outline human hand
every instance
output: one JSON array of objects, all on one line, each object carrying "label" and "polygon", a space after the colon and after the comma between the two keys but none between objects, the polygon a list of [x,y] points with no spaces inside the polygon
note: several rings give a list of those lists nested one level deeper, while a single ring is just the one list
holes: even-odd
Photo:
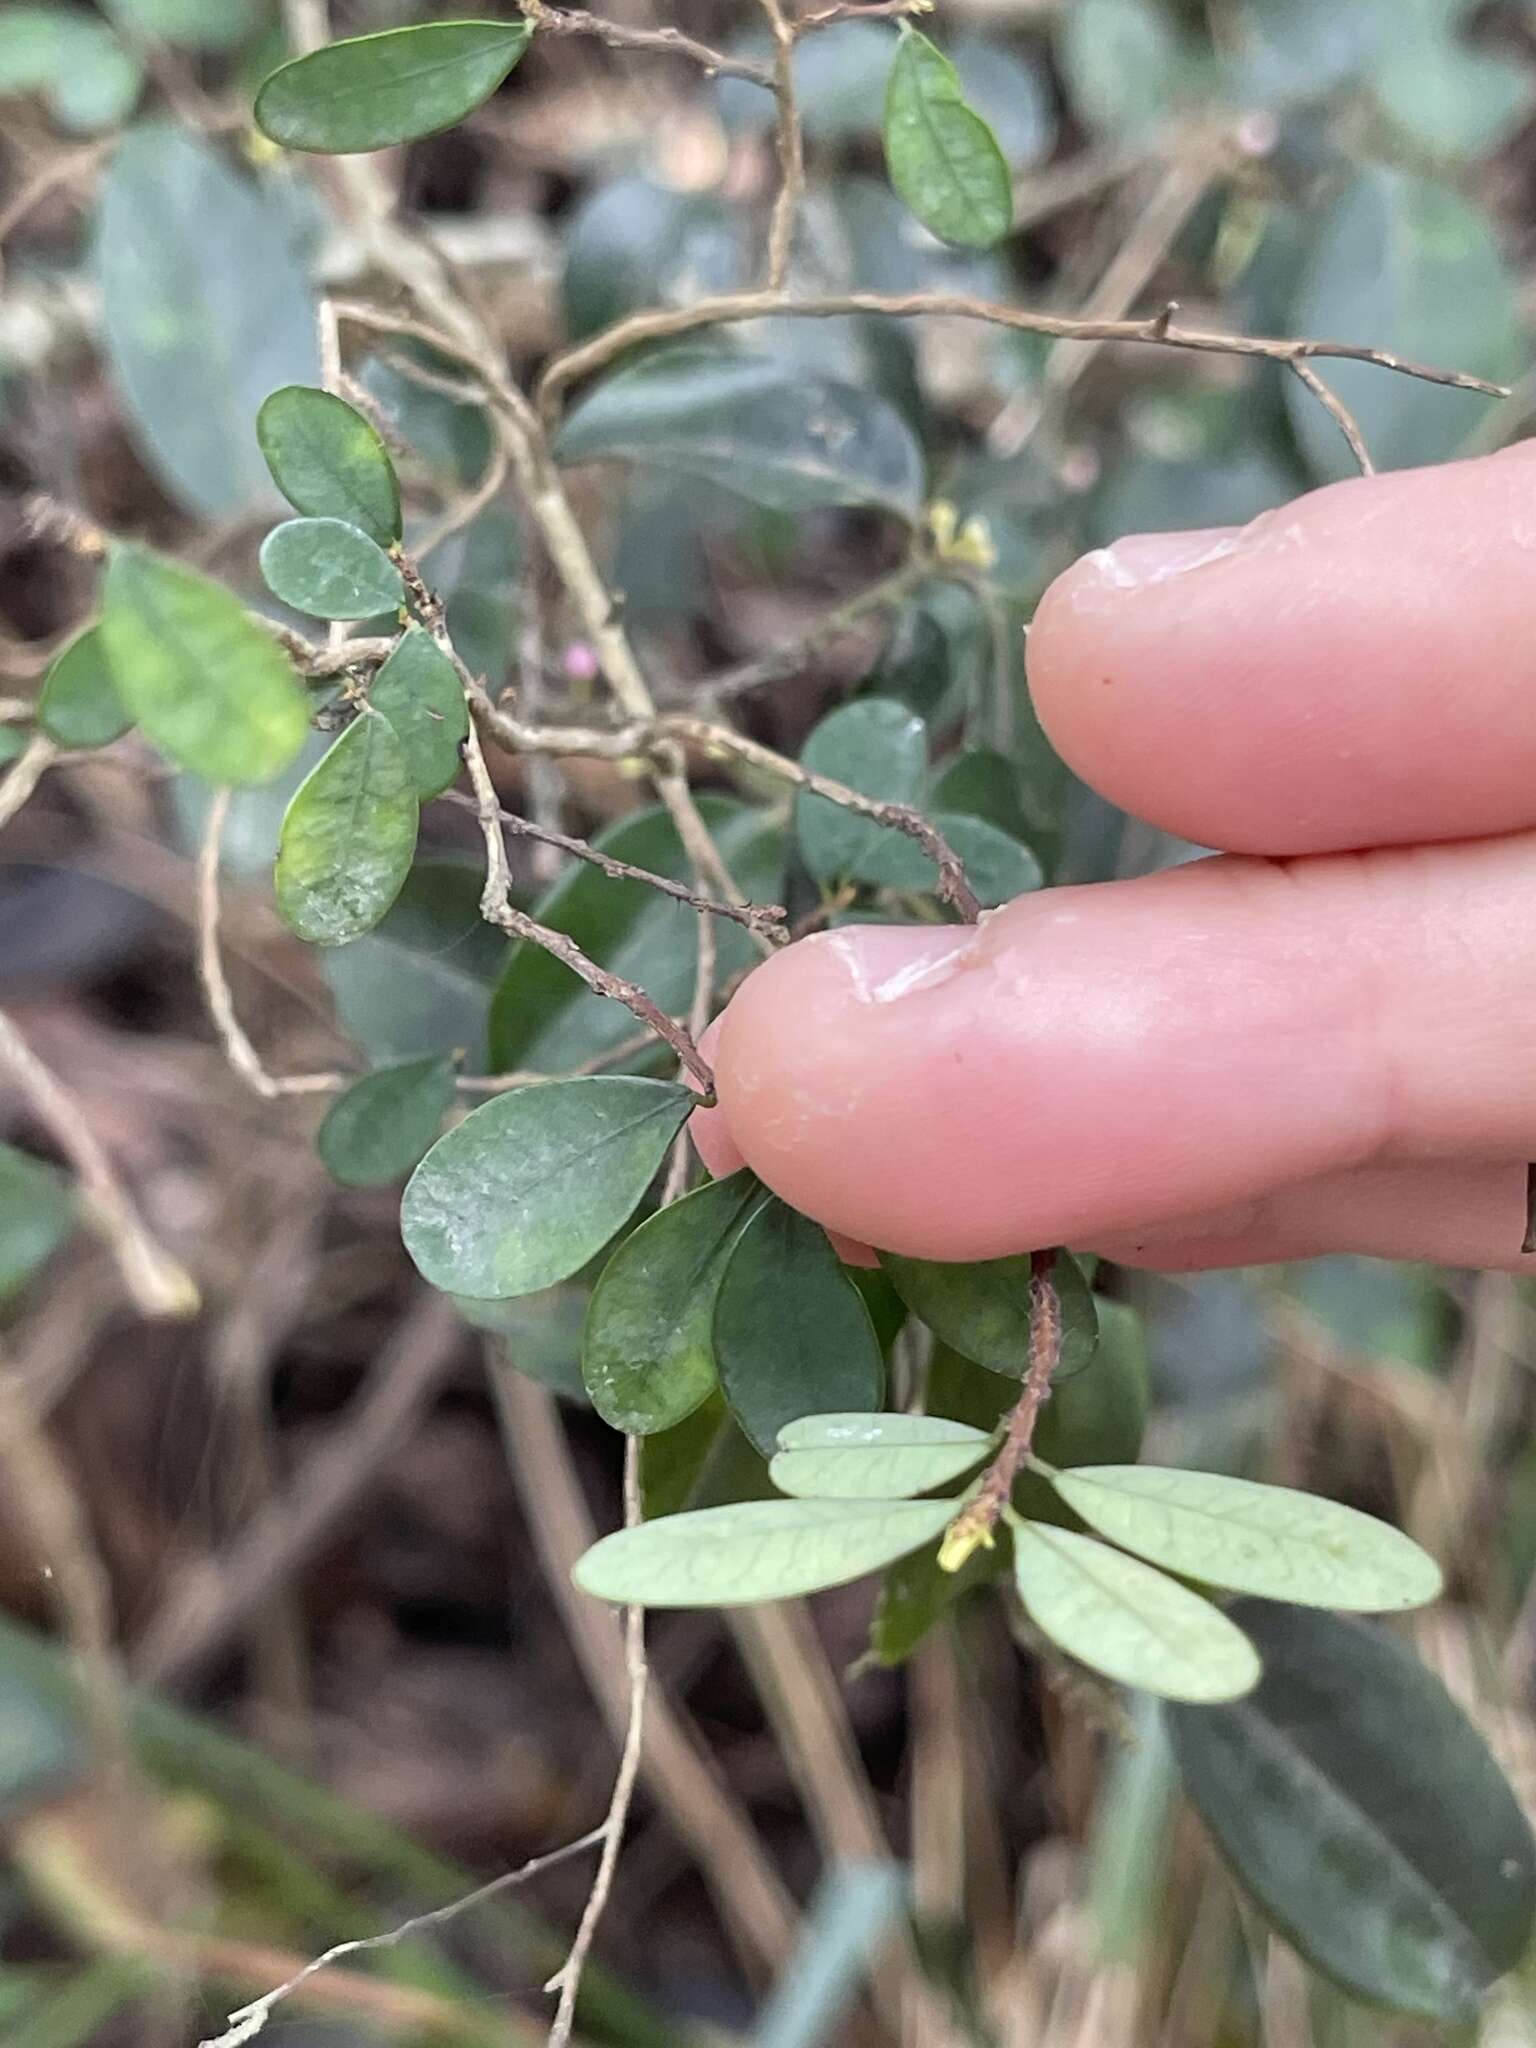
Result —
[{"label": "human hand", "polygon": [[1139,880],[1053,890],[1017,900],[976,928],[871,926],[823,933],[785,950],[749,977],[712,1036],[720,1108],[693,1119],[701,1153],[717,1173],[745,1161],[782,1197],[844,1235],[905,1254],[962,1262],[1060,1242],[1167,1271],[1347,1252],[1521,1269],[1526,1161],[1536,1153],[1536,636],[1536,444],[1479,460],[1332,485],[1239,529],[1136,537],[1084,558],[1051,585],[1031,629],[1027,670],[1044,728],[1073,769],[1127,811],[1225,854]]}]

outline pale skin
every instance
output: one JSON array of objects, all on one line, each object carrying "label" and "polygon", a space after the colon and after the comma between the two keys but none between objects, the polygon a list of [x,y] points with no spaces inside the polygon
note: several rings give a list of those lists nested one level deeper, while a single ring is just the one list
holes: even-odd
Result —
[{"label": "pale skin", "polygon": [[1223,854],[1142,880],[1050,891],[1015,902],[974,928],[870,927],[809,937],[755,971],[709,1037],[720,1107],[693,1119],[700,1152],[717,1173],[745,1160],[777,1192],[845,1238],[932,1259],[972,1260],[1059,1243],[1170,1271],[1348,1252],[1524,1271],[1525,1162],[1536,1156],[1536,443],[1471,462],[1347,482],[1311,494],[1241,529],[1131,538],[1079,561],[1048,590],[1029,636],[1029,681],[1046,731],[1076,772],[1129,812]]}]

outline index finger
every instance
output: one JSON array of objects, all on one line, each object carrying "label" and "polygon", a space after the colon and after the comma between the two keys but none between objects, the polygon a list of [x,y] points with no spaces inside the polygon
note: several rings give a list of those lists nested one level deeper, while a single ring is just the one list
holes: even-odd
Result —
[{"label": "index finger", "polygon": [[1230,851],[1282,855],[1488,834],[1536,825],[1536,444],[1526,443],[1487,458],[1330,485],[1239,528],[1132,537],[1084,558],[1055,582],[1041,603],[1027,645],[1030,686],[1046,732],[1076,772],[1123,808],[1197,843]]}]

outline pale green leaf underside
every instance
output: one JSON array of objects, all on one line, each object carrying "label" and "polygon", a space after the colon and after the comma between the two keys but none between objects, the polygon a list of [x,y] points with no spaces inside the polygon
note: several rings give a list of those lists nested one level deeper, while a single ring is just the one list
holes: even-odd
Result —
[{"label": "pale green leaf underside", "polygon": [[1032,1620],[1055,1644],[1083,1663],[1118,1682],[1174,1699],[1207,1703],[1237,1698],[1250,1690],[1260,1677],[1260,1659],[1242,1632],[1211,1603],[1143,1563],[1089,1537],[1046,1525],[1015,1521],[1013,1529],[1015,1577],[1021,1599]]},{"label": "pale green leaf underside", "polygon": [[950,1500],[860,1503],[799,1500],[750,1502],[668,1516],[606,1537],[582,1558],[573,1573],[578,1585],[601,1599],[657,1606],[692,1607],[734,1606],[793,1597],[860,1578],[935,1538],[955,1511]]},{"label": "pale green leaf underside", "polygon": [[822,1414],[800,1418],[779,1431],[780,1450],[770,1463],[770,1478],[781,1491],[792,1496],[834,1499],[899,1499],[923,1493],[954,1479],[981,1461],[993,1438],[960,1422],[917,1415]]},{"label": "pale green leaf underside", "polygon": [[1435,1562],[1399,1530],[1359,1511],[1311,1495],[1218,1474],[1140,1466],[1102,1466],[1062,1472],[1052,1481],[1059,1496],[1101,1535],[1157,1565],[1223,1588],[1310,1606],[1365,1612],[1411,1609],[1436,1598],[1442,1581]]},{"label": "pale green leaf underside", "polygon": [[329,620],[359,620],[397,609],[406,595],[398,569],[378,544],[359,528],[332,516],[288,521],[269,532],[259,553],[263,576],[275,595],[298,611]]}]

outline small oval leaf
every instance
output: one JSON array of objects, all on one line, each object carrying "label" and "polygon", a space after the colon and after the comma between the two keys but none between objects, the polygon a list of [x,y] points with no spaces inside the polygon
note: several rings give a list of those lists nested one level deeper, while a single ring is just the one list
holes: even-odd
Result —
[{"label": "small oval leaf", "polygon": [[[917,1260],[881,1252],[881,1265],[911,1310],[947,1345],[988,1370],[1016,1379],[1021,1377],[1028,1362],[1032,1273],[1028,1255],[962,1264]],[[1092,1359],[1099,1337],[1094,1299],[1075,1262],[1066,1253],[1058,1253],[1052,1276],[1061,1310],[1062,1340],[1058,1381],[1082,1369]]]},{"label": "small oval leaf", "polygon": [[751,1442],[766,1456],[773,1454],[782,1427],[815,1412],[876,1409],[884,1395],[884,1362],[863,1297],[846,1274],[821,1227],[776,1199],[769,1199],[734,1241],[716,1299],[713,1332],[717,1371],[724,1396]]},{"label": "small oval leaf", "polygon": [[835,1499],[900,1499],[922,1494],[961,1476],[983,1459],[993,1439],[964,1424],[921,1415],[829,1414],[807,1416],[779,1431],[779,1450],[768,1468],[774,1485],[790,1496]]},{"label": "small oval leaf", "polygon": [[[801,753],[801,765],[882,802],[914,804],[922,792],[928,738],[924,721],[894,699],[868,696],[839,707],[822,719],[810,734]],[[866,868],[884,852],[889,842],[904,837],[892,828],[853,813],[818,795],[801,793],[795,800],[795,832],[804,861],[815,879],[828,884],[863,879]],[[924,887],[931,883],[933,870],[918,852]]]},{"label": "small oval leaf", "polygon": [[692,1090],[671,1083],[626,1077],[592,1077],[513,1090],[484,1104],[438,1141],[410,1179],[402,1205],[402,1232],[407,1250],[428,1282],[445,1290],[482,1299],[523,1295],[565,1280],[601,1251],[638,1205],[696,1099]]},{"label": "small oval leaf", "polygon": [[308,704],[286,653],[229,592],[195,572],[134,547],[115,550],[105,584],[99,633],[119,696],[135,722],[173,760],[210,782],[243,786],[271,781],[288,767],[303,746],[309,727]]},{"label": "small oval leaf", "polygon": [[104,650],[98,626],[82,631],[53,661],[44,680],[38,703],[38,724],[49,737],[62,747],[88,749],[108,744],[130,729],[133,722],[123,703]]},{"label": "small oval leaf", "polygon": [[984,248],[1007,234],[1014,218],[1010,169],[988,124],[967,105],[955,67],[929,39],[902,22],[900,40],[888,82],[884,126],[885,155],[891,182],[905,203],[933,234],[954,245]]},{"label": "small oval leaf", "polygon": [[283,523],[268,534],[260,550],[260,568],[269,587],[281,601],[308,615],[329,620],[357,620],[392,611],[404,604],[404,588],[398,569],[375,541],[357,527],[337,518],[303,518]]},{"label": "small oval leaf", "polygon": [[699,1188],[640,1224],[613,1254],[593,1290],[583,1338],[582,1373],[593,1407],[612,1427],[638,1436],[667,1430],[685,1419],[713,1392],[716,1382],[712,1325],[716,1296],[728,1255],[745,1220],[764,1196],[756,1177],[745,1171]]},{"label": "small oval leaf", "polygon": [[455,1092],[455,1067],[451,1058],[439,1057],[399,1063],[366,1074],[344,1091],[330,1107],[316,1136],[317,1151],[334,1178],[345,1185],[370,1186],[405,1178],[435,1141]]},{"label": "small oval leaf", "polygon": [[412,865],[418,832],[419,808],[404,751],[388,722],[367,711],[355,719],[296,790],[282,823],[274,879],[278,908],[291,929],[311,943],[336,946],[358,938],[378,924],[398,896]]},{"label": "small oval leaf", "polygon": [[605,1537],[579,1561],[572,1576],[585,1591],[605,1600],[675,1607],[733,1606],[794,1597],[851,1581],[877,1569],[934,1538],[955,1511],[948,1501],[858,1503],[803,1500],[747,1502],[667,1516]]},{"label": "small oval leaf", "polygon": [[254,105],[257,124],[269,138],[289,149],[341,154],[374,150],[429,135],[456,124],[494,93],[525,51],[532,32],[529,22],[453,21],[391,30],[332,43],[280,66],[261,86]]},{"label": "small oval leaf", "polygon": [[1250,1690],[1260,1677],[1260,1661],[1251,1643],[1220,1610],[1174,1580],[1092,1538],[1047,1525],[1016,1521],[1013,1528],[1015,1580],[1026,1611],[1046,1636],[1080,1662],[1121,1683],[1177,1700],[1211,1702],[1235,1699]]},{"label": "small oval leaf", "polygon": [[1312,1606],[1368,1612],[1408,1609],[1436,1598],[1442,1579],[1436,1562],[1400,1531],[1373,1517],[1327,1499],[1220,1474],[1145,1466],[1081,1467],[1054,1475],[1054,1490],[1088,1525],[1123,1548],[1168,1569],[1219,1587]]},{"label": "small oval leaf", "polygon": [[287,385],[269,394],[257,414],[257,440],[276,485],[298,512],[307,516],[336,518],[352,524],[384,548],[401,538],[401,513],[398,483],[386,446],[373,425],[351,405],[333,393],[311,386]]},{"label": "small oval leaf", "polygon": [[[1025,844],[985,821],[967,813],[932,812],[931,820],[963,864],[968,881],[984,908],[993,908],[1042,886],[1044,877],[1038,858]],[[936,881],[937,865],[913,839],[888,828],[876,827],[882,838],[861,863],[855,878],[869,885],[915,894],[933,891]]]},{"label": "small oval leaf", "polygon": [[391,725],[404,749],[419,800],[427,801],[452,785],[460,770],[460,747],[468,733],[468,707],[454,666],[423,627],[411,625],[378,671],[369,692],[369,702]]},{"label": "small oval leaf", "polygon": [[1238,1705],[1212,1709],[1171,1708],[1165,1717],[1186,1789],[1236,1876],[1309,1962],[1368,2003],[1441,2020],[1469,2020],[1483,1992],[1526,1953],[1536,1915],[1536,1844],[1525,1816],[1478,1731],[1407,1645],[1377,1627],[1296,1608],[1245,1599],[1231,1610],[1263,1655],[1264,1675],[1258,1688]]}]

